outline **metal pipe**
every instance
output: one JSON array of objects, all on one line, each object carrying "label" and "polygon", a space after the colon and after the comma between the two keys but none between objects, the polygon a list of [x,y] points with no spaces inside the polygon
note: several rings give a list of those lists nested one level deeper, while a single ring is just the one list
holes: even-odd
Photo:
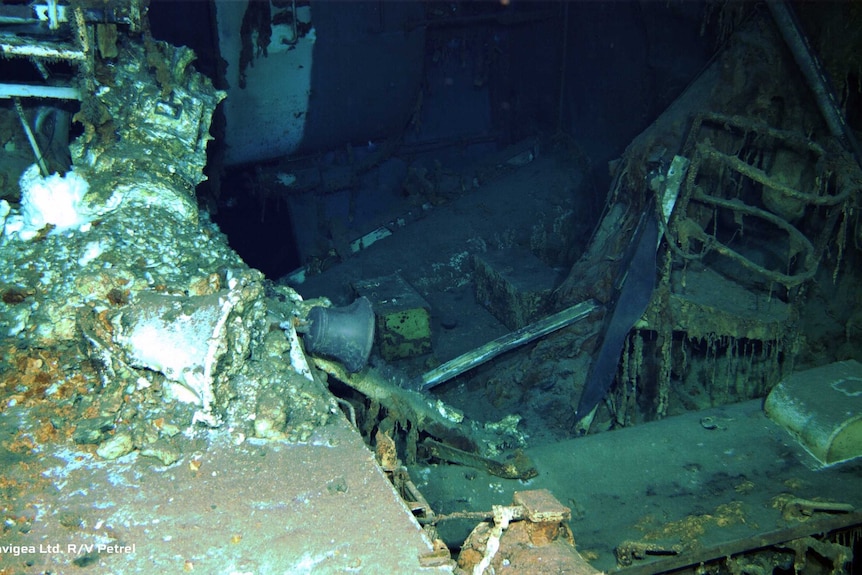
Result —
[{"label": "metal pipe", "polygon": [[15,97],[13,100],[15,108],[33,151],[36,157],[36,161],[43,177],[47,177],[49,173],[42,154],[39,148],[34,135],[28,123],[22,106],[19,98]]},{"label": "metal pipe", "polygon": [[832,135],[842,141],[854,155],[858,163],[862,166],[862,152],[852,131],[847,124],[822,65],[809,44],[796,19],[784,0],[770,0],[767,4],[778,28],[815,97],[818,106]]},{"label": "metal pipe", "polygon": [[421,390],[426,391],[494,358],[503,353],[532,341],[585,318],[600,306],[593,300],[588,300],[565,309],[534,323],[502,336],[492,341],[453,359],[422,375]]},{"label": "metal pipe", "polygon": [[80,92],[77,88],[64,86],[47,86],[20,84],[12,84],[0,83],[0,99],[24,97],[33,98],[43,98],[73,100],[81,100],[81,96]]},{"label": "metal pipe", "polygon": [[57,47],[46,44],[19,45],[8,42],[0,42],[0,53],[5,56],[18,56],[40,58],[44,58],[54,60],[69,60],[74,61],[83,60],[87,57],[84,51]]}]

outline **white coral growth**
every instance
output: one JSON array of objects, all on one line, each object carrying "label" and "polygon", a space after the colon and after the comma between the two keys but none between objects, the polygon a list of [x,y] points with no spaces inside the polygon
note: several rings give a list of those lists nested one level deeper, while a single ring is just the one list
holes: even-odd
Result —
[{"label": "white coral growth", "polygon": [[85,207],[83,199],[89,188],[87,181],[72,170],[63,177],[56,173],[46,177],[41,176],[38,166],[34,164],[25,171],[19,181],[21,192],[21,221],[19,234],[22,239],[30,239],[40,230],[49,224],[54,226],[56,231],[62,231],[74,228],[79,228],[92,220]]}]

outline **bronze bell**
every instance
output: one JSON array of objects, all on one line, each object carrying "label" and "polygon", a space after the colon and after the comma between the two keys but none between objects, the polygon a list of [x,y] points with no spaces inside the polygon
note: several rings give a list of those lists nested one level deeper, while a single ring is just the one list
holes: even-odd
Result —
[{"label": "bronze bell", "polygon": [[311,354],[331,357],[341,362],[350,373],[357,372],[365,368],[373,343],[375,324],[375,316],[370,302],[364,295],[347,306],[338,308],[314,306],[309,312],[306,321],[304,341],[306,349]]}]

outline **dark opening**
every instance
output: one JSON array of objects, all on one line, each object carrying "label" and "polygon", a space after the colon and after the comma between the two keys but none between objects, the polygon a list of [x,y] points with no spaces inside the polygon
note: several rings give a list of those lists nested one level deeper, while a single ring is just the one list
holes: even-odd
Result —
[{"label": "dark opening", "polygon": [[254,169],[236,169],[229,171],[223,176],[218,210],[211,210],[212,218],[227,236],[229,245],[239,254],[248,265],[261,271],[268,279],[276,280],[300,266],[287,202],[277,196],[267,196],[254,193]]}]

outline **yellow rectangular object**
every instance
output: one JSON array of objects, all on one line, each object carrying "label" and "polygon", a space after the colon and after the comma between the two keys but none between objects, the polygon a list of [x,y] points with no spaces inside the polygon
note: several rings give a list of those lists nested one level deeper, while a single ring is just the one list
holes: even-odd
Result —
[{"label": "yellow rectangular object", "polygon": [[386,360],[400,359],[418,356],[432,351],[429,305],[398,273],[388,276],[355,282],[353,287],[359,295],[367,297],[371,301],[376,317],[376,338],[380,354]]}]

